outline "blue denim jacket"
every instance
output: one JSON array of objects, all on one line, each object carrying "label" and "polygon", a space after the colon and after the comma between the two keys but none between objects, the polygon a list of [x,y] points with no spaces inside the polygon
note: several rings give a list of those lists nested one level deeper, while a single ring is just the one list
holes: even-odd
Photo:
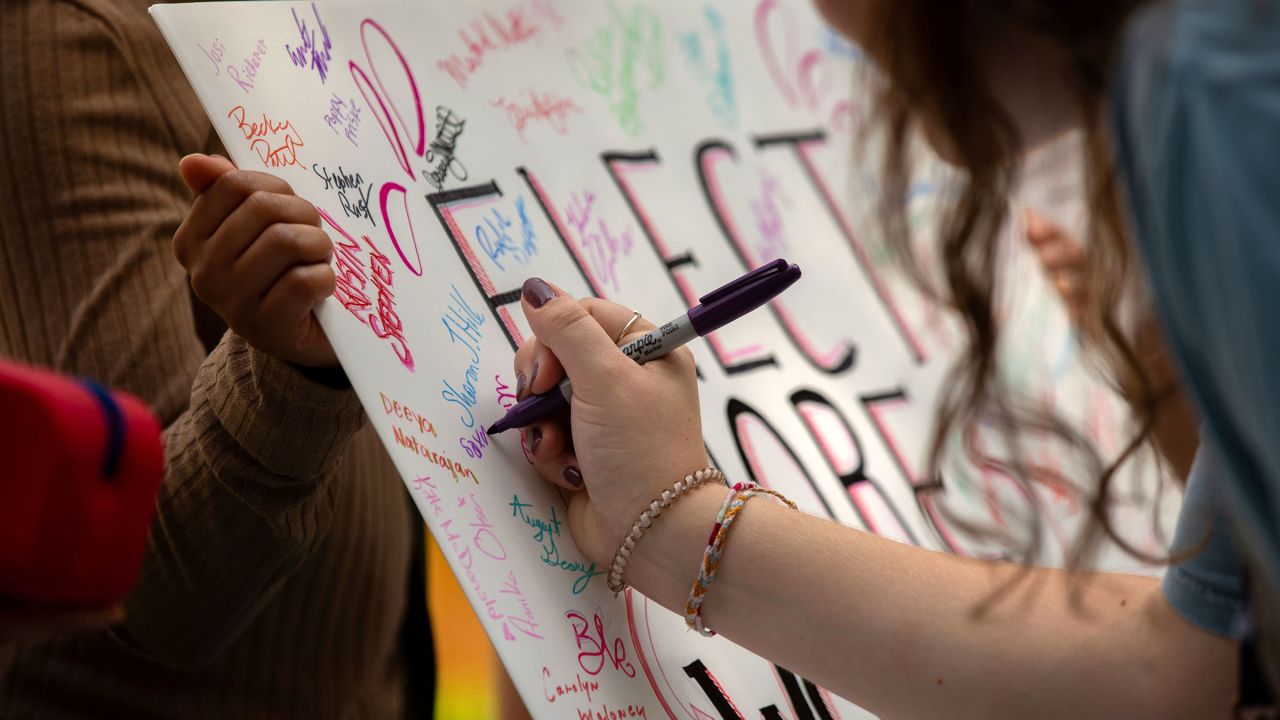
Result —
[{"label": "blue denim jacket", "polygon": [[[1239,637],[1244,628],[1242,570],[1247,564],[1250,583],[1264,584],[1271,598],[1280,595],[1280,0],[1176,0],[1147,7],[1130,22],[1117,68],[1112,103],[1118,162],[1126,187],[1133,224],[1147,264],[1161,321],[1204,419],[1204,442],[1190,479],[1176,541],[1183,547],[1194,547],[1210,535],[1206,549],[1166,574],[1165,593],[1171,603],[1192,622],[1218,634]],[[1257,608],[1278,615],[1280,608]]]}]

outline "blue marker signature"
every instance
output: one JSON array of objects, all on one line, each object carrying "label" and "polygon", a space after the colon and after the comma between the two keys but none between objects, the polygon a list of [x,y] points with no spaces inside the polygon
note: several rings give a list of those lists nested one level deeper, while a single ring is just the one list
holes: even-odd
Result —
[{"label": "blue marker signature", "polygon": [[680,38],[682,48],[692,72],[707,89],[707,102],[712,112],[727,129],[736,127],[738,118],[737,101],[728,36],[723,16],[712,5],[705,5],[704,16],[711,38],[708,43],[696,32],[687,33]]},{"label": "blue marker signature", "polygon": [[518,495],[514,495],[509,504],[512,509],[512,517],[517,518],[533,530],[533,539],[541,544],[542,554],[540,558],[545,565],[557,568],[577,576],[571,588],[572,594],[579,595],[587,588],[592,578],[604,574],[594,563],[586,564],[580,561],[562,560],[556,544],[556,538],[561,536],[562,521],[557,517],[554,505],[550,509],[550,518],[545,520],[528,514],[533,507],[531,503],[522,502]]},{"label": "blue marker signature", "polygon": [[488,258],[492,260],[500,271],[505,271],[504,258],[509,258],[523,267],[527,267],[538,251],[536,234],[526,209],[524,197],[519,197],[515,203],[520,223],[520,239],[514,236],[515,222],[496,208],[492,209],[476,227],[475,233],[477,241]]},{"label": "blue marker signature", "polygon": [[474,409],[478,401],[477,385],[479,380],[481,328],[486,321],[485,317],[470,306],[455,286],[451,286],[451,301],[446,314],[440,318],[448,333],[452,344],[461,345],[470,352],[470,361],[458,389],[447,380],[442,380],[442,398],[460,409],[460,419],[466,428],[475,428]]}]

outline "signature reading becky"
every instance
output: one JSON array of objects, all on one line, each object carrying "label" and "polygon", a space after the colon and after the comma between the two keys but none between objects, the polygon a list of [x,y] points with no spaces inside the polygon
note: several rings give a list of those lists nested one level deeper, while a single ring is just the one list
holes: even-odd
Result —
[{"label": "signature reading becky", "polygon": [[228,112],[227,117],[236,121],[238,130],[267,167],[274,168],[303,165],[298,160],[297,149],[305,144],[291,122],[287,120],[282,122],[271,118],[265,113],[260,116],[249,117],[245,108],[238,105]]}]

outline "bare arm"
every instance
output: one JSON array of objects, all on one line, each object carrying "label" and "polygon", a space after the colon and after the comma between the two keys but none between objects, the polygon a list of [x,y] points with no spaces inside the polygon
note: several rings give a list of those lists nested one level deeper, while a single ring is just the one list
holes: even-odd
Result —
[{"label": "bare arm", "polygon": [[[733,641],[883,716],[897,718],[1211,718],[1228,716],[1236,671],[1236,644],[1191,626],[1168,605],[1155,579],[1130,575],[1066,572],[965,559],[904,545],[796,512],[761,498],[752,501],[734,528],[721,568],[704,605],[704,622]],[[642,540],[627,572],[629,583],[661,604],[681,613],[723,492],[706,488],[674,505]]]},{"label": "bare arm", "polygon": [[[899,544],[757,499],[751,502],[736,525],[703,611],[706,624],[739,644],[885,717],[1196,718],[1228,716],[1236,671],[1235,644],[1199,630],[1174,613],[1155,579],[1124,575],[1080,574],[969,560]],[[679,477],[708,463],[702,442],[692,356],[681,351],[639,367],[615,351],[613,340],[632,314],[625,308],[596,299],[578,303],[532,281],[525,286],[525,313],[538,337],[517,352],[516,372],[528,374],[535,358],[541,367],[531,391],[543,392],[559,379],[545,353],[554,353],[574,382],[572,428],[542,421],[535,463],[543,477],[560,482],[565,466],[580,466],[585,490],[571,496],[569,526],[580,549],[605,567],[641,509]],[[705,486],[673,505],[646,533],[627,568],[626,580],[642,593],[681,614],[724,492]],[[659,403],[634,403],[635,397],[662,397]],[[637,322],[639,333],[653,328]]]}]

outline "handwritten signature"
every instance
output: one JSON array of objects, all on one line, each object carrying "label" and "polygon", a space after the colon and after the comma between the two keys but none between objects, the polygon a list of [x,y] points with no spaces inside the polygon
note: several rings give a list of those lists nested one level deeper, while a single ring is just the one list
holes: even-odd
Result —
[{"label": "handwritten signature", "polygon": [[437,487],[431,480],[430,476],[419,476],[412,480],[413,489],[417,491],[425,497],[432,512],[433,516],[440,517],[444,512],[442,500]]},{"label": "handwritten signature", "polygon": [[[459,498],[458,509],[471,508],[473,520],[464,528],[455,528],[455,518],[447,518],[440,524],[445,540],[441,543],[453,552],[462,569],[461,577],[474,591],[485,616],[502,624],[504,637],[508,642],[517,640],[513,630],[527,637],[543,640],[537,621],[513,571],[509,571],[497,594],[491,595],[482,582],[476,568],[478,558],[473,550],[499,563],[506,560],[508,554],[493,530],[475,495],[468,498]],[[502,600],[516,603],[519,609],[518,613],[505,612],[497,607]],[[474,531],[469,542],[462,533]]]},{"label": "handwritten signature", "polygon": [[[496,390],[497,396],[497,404],[505,411],[510,410],[517,401],[515,394],[511,392],[512,388],[502,380],[501,375],[495,375]],[[527,441],[523,433],[520,433],[520,439],[522,452],[526,460],[529,464],[533,464],[533,456],[531,451],[528,446]]]},{"label": "handwritten signature", "polygon": [[437,68],[450,76],[464,90],[473,76],[483,65],[488,55],[499,50],[506,50],[526,43],[538,35],[541,29],[524,7],[517,6],[509,9],[504,13],[494,13],[486,12],[470,21],[457,31],[457,35],[463,46],[462,53],[454,53],[437,62]]},{"label": "handwritten signature", "polygon": [[621,288],[617,269],[618,258],[629,256],[636,242],[630,228],[626,228],[620,235],[613,233],[604,218],[595,213],[596,194],[588,190],[584,193],[571,195],[565,214],[568,223],[576,233],[577,243],[587,255],[587,261],[599,282],[612,288],[616,292]]},{"label": "handwritten signature", "polygon": [[324,84],[327,79],[328,65],[332,58],[332,44],[326,27],[320,17],[316,5],[312,1],[311,6],[316,23],[321,34],[321,42],[317,42],[316,29],[308,27],[306,21],[299,17],[295,7],[291,10],[302,44],[295,48],[287,44],[285,48],[293,64],[298,67],[307,68],[309,63],[311,69],[315,70]]},{"label": "handwritten signature", "polygon": [[237,85],[246,93],[250,92],[255,86],[255,79],[261,65],[262,57],[266,54],[267,48],[266,41],[259,39],[249,57],[244,58],[240,66],[232,65],[226,65],[227,73]]},{"label": "handwritten signature", "polygon": [[273,120],[264,112],[260,118],[247,119],[247,111],[243,106],[238,105],[228,112],[227,117],[235,120],[238,128],[245,140],[250,141],[250,148],[256,152],[266,167],[277,168],[302,165],[298,160],[297,149],[305,145],[299,133],[290,120],[281,121]]},{"label": "handwritten signature", "polygon": [[225,54],[225,46],[216,37],[208,50],[202,45],[197,44],[197,47],[206,55],[213,65],[215,77],[221,75],[222,68],[221,64]]},{"label": "handwritten signature", "polygon": [[512,509],[512,517],[516,518],[533,530],[533,539],[541,545],[542,553],[540,559],[545,565],[565,571],[576,577],[570,589],[573,595],[579,595],[586,589],[593,578],[604,573],[594,563],[587,564],[580,561],[573,561],[562,559],[555,539],[562,537],[562,524],[556,513],[555,507],[551,505],[549,518],[545,519],[532,515],[533,504],[522,502],[517,494],[513,496],[509,504]]},{"label": "handwritten signature", "polygon": [[422,170],[423,178],[438,191],[443,190],[446,177],[450,176],[459,181],[465,181],[468,176],[466,169],[456,157],[457,142],[465,127],[465,121],[448,108],[443,106],[437,106],[437,132],[423,157],[426,163],[436,166],[429,171]]},{"label": "handwritten signature", "polygon": [[[639,100],[642,89],[657,90],[665,80],[665,57],[662,40],[663,32],[660,17],[644,4],[636,3],[626,12],[620,10],[617,3],[611,0],[608,4],[610,21],[589,37],[582,48],[571,50],[569,54],[570,68],[575,78],[580,84],[598,95],[607,102],[615,118],[624,131],[633,136],[645,129],[639,114]],[[640,75],[646,76],[647,84],[642,87]]]},{"label": "handwritten signature", "polygon": [[358,147],[357,136],[361,119],[361,108],[352,100],[343,100],[336,94],[331,94],[329,110],[324,117],[326,123],[334,133],[343,135],[354,146]]},{"label": "handwritten signature", "polygon": [[714,116],[727,128],[734,128],[737,124],[737,103],[729,42],[724,18],[712,5],[704,5],[703,12],[713,47],[707,48],[703,36],[695,32],[687,33],[681,37],[681,44],[688,66],[695,77],[706,89],[706,100]]},{"label": "handwritten signature", "polygon": [[[322,209],[317,208],[325,222],[342,236],[342,241],[335,243],[333,260],[336,278],[335,298],[359,321],[369,327],[376,337],[388,342],[403,365],[411,372],[415,367],[413,355],[404,336],[403,324],[396,308],[393,286],[394,276],[388,257],[375,246],[368,236],[362,236],[367,251],[330,215]],[[366,292],[371,282],[376,295],[376,308]],[[368,268],[361,258],[362,252],[368,256]]]},{"label": "handwritten signature", "polygon": [[481,328],[486,321],[485,316],[472,308],[455,286],[451,286],[451,301],[441,321],[449,335],[452,344],[464,347],[471,355],[459,389],[447,380],[441,380],[443,387],[441,394],[443,399],[459,408],[461,421],[466,428],[476,428],[474,409],[478,401],[477,385],[479,381]]},{"label": "handwritten signature", "polygon": [[360,174],[348,172],[340,165],[332,171],[322,165],[317,164],[312,166],[313,173],[324,182],[324,190],[337,189],[339,201],[346,216],[366,220],[376,227],[376,223],[370,211],[370,199],[373,187],[372,183],[366,183]]},{"label": "handwritten signature", "polygon": [[750,203],[759,235],[759,244],[757,248],[761,262],[768,262],[787,255],[789,246],[785,231],[783,208],[791,208],[791,203],[780,182],[775,176],[766,173],[761,176],[761,192],[758,199],[751,199]]},{"label": "handwritten signature", "polygon": [[575,611],[570,611],[565,613],[572,626],[579,651],[578,660],[582,670],[592,676],[598,676],[605,667],[606,660],[616,670],[631,678],[635,677],[634,665],[626,660],[626,646],[621,637],[615,637],[611,643],[607,640],[601,616],[597,611],[590,620],[585,616]]},{"label": "handwritten signature", "polygon": [[510,258],[523,267],[527,267],[538,252],[537,239],[531,220],[528,215],[523,196],[516,199],[517,212],[520,222],[520,240],[516,239],[514,232],[515,221],[505,215],[498,208],[493,208],[476,227],[476,240],[486,255],[502,271],[506,270],[503,258]]},{"label": "handwritten signature", "polygon": [[492,106],[504,111],[522,143],[526,142],[526,128],[535,123],[544,124],[562,137],[568,133],[569,118],[573,115],[581,115],[583,111],[574,100],[563,97],[553,92],[540,93],[534,90],[527,90],[524,99],[517,97],[510,99],[504,96],[492,102]]},{"label": "handwritten signature", "polygon": [[488,447],[490,443],[490,439],[486,432],[482,429],[477,429],[469,436],[465,436],[459,439],[459,444],[469,457],[475,459],[479,459],[483,458],[483,450]]}]

